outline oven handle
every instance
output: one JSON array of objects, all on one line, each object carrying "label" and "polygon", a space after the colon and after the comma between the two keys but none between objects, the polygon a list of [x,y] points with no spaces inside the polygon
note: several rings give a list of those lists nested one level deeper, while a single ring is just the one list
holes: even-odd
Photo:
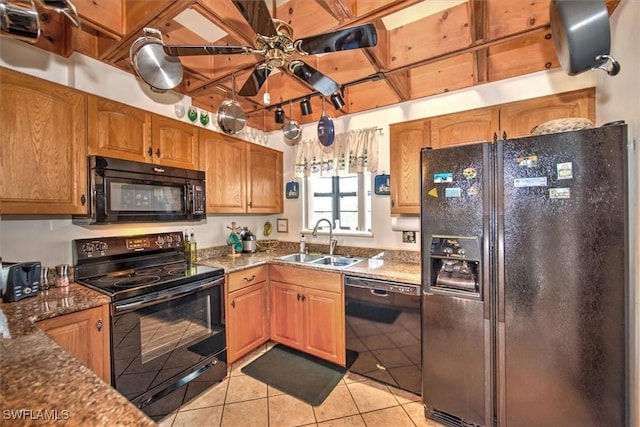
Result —
[{"label": "oven handle", "polygon": [[[134,302],[115,305],[115,314],[120,314],[155,305],[165,302],[184,297],[197,292],[219,286],[224,284],[224,277],[222,277],[211,281],[207,281],[202,285],[202,281],[178,287],[173,291],[163,291],[153,294],[145,296],[145,298]],[[155,295],[159,296],[156,298],[153,296]]]}]

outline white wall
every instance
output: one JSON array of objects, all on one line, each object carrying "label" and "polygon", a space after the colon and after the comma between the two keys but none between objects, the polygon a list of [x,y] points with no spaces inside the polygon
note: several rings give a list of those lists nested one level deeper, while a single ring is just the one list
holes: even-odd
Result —
[{"label": "white wall", "polygon": [[629,153],[630,177],[629,181],[630,239],[630,274],[631,278],[630,307],[632,331],[630,344],[631,388],[631,426],[640,426],[640,421],[638,412],[640,407],[639,378],[640,356],[638,336],[640,329],[640,267],[640,243],[637,238],[637,232],[640,228],[640,219],[638,205],[639,196],[638,171],[640,164],[640,156],[636,148],[640,135],[640,76],[638,72],[640,65],[640,59],[637,36],[633,36],[640,21],[640,1],[622,1],[611,18],[612,38],[611,55],[621,63],[621,70],[618,76],[612,78],[600,73],[598,78],[597,103],[598,119],[601,124],[616,120],[625,120],[629,127]]}]

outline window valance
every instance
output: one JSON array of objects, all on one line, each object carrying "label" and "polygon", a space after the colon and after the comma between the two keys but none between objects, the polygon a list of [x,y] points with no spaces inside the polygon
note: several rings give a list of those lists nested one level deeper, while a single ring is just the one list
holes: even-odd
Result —
[{"label": "window valance", "polygon": [[303,140],[295,146],[295,177],[345,175],[360,172],[376,172],[378,161],[378,141],[379,127],[364,128],[335,135],[334,143],[329,147],[323,146],[317,138]]}]

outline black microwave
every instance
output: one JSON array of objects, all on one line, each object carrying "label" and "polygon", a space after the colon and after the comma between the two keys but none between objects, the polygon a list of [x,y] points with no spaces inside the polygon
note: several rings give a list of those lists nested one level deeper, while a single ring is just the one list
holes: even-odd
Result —
[{"label": "black microwave", "polygon": [[177,221],[198,221],[206,219],[205,174],[201,171],[170,167],[99,156],[88,156],[88,183],[89,187],[88,216],[73,216],[73,222],[77,224],[98,224]]}]

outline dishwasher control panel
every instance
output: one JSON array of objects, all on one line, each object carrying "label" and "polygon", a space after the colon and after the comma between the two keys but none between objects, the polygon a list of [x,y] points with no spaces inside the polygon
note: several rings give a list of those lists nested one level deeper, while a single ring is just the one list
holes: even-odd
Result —
[{"label": "dishwasher control panel", "polygon": [[421,292],[421,286],[403,283],[400,283],[383,280],[350,276],[345,276],[344,282],[345,286],[359,287],[360,288],[369,289],[373,291],[385,291],[385,292],[419,296]]}]

